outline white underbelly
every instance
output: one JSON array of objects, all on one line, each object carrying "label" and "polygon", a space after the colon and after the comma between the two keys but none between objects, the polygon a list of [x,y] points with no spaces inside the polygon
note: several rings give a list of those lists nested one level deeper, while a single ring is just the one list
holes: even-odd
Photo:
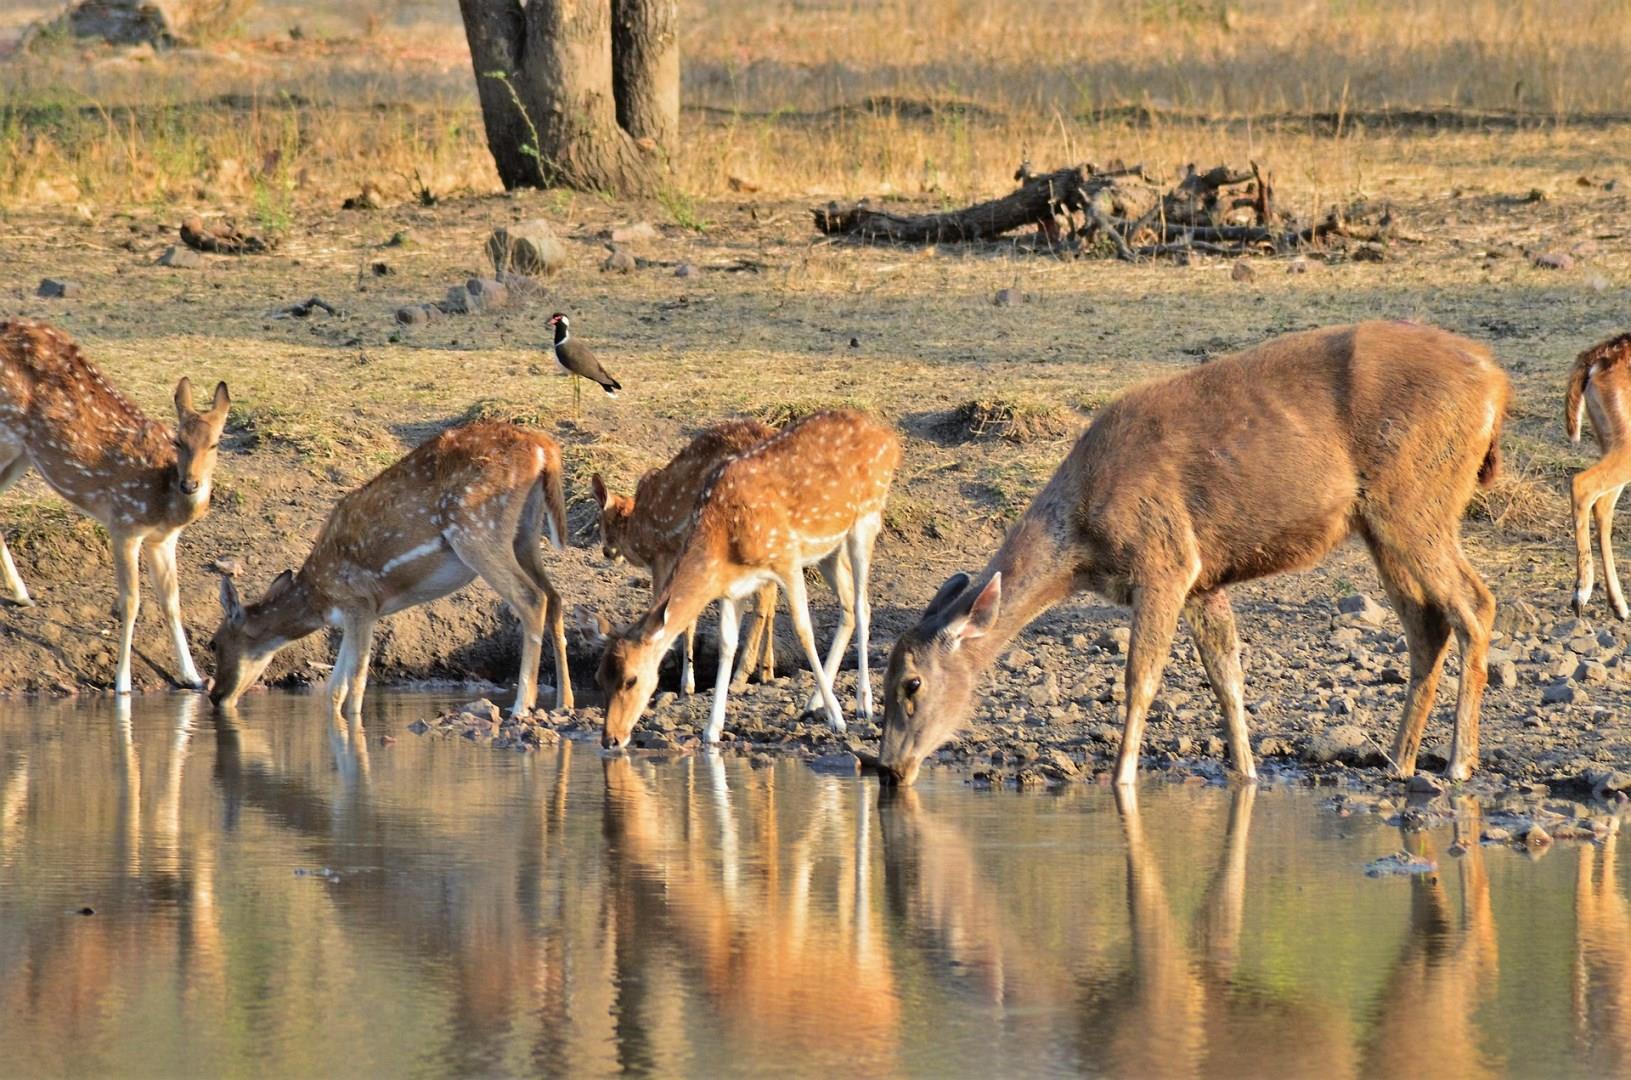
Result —
[{"label": "white underbelly", "polygon": [[385,599],[381,612],[386,615],[438,599],[459,589],[473,581],[477,575],[448,548],[443,547],[439,553],[421,558],[411,566],[411,575],[399,571],[394,575],[401,584],[399,591]]}]

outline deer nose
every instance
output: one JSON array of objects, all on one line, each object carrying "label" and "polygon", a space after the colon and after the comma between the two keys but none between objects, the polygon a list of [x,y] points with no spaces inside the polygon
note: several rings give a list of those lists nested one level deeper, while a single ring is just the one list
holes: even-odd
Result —
[{"label": "deer nose", "polygon": [[185,479],[180,482],[180,487],[183,493],[190,495],[196,493],[199,487],[198,482],[190,479]]},{"label": "deer nose", "polygon": [[610,750],[615,750],[621,748],[623,741],[622,739],[609,733],[603,733],[601,741],[603,748]]}]

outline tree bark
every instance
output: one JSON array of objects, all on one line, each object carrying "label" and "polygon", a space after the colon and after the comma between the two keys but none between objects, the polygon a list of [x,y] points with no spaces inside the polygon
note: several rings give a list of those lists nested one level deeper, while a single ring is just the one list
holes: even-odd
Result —
[{"label": "tree bark", "polygon": [[634,51],[617,64],[641,96],[628,113],[642,129],[634,133],[619,124],[622,117],[614,74],[612,0],[485,0],[459,0],[470,46],[489,147],[505,188],[558,186],[631,194],[647,192],[657,186],[657,157],[641,149],[666,150],[677,128],[678,65],[675,21],[671,0],[625,0],[636,32]]},{"label": "tree bark", "polygon": [[671,148],[678,133],[679,114],[678,0],[612,0],[613,33],[613,74],[618,123],[637,140],[649,140],[659,148]]}]

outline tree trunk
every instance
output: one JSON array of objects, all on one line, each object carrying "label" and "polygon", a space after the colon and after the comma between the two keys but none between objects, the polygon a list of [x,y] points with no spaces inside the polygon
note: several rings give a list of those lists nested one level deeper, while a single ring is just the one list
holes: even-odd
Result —
[{"label": "tree trunk", "polygon": [[[677,128],[678,67],[673,0],[623,0],[634,29],[629,53],[614,64],[612,0],[505,0],[459,0],[469,40],[489,147],[505,188],[564,186],[585,190],[643,193],[656,187],[658,159],[649,151],[666,151]],[[640,130],[619,125],[625,113],[616,95],[621,82],[637,89],[627,114]]]},{"label": "tree trunk", "polygon": [[670,148],[677,136],[679,116],[678,0],[612,0],[613,28],[613,73],[618,122],[636,140],[650,140],[657,148]]}]

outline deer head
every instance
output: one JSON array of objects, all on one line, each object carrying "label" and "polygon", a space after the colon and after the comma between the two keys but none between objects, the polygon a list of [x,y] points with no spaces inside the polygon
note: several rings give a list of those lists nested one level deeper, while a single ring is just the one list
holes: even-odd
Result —
[{"label": "deer head", "polygon": [[220,601],[224,615],[210,642],[215,671],[209,694],[212,704],[220,709],[229,709],[235,706],[240,696],[256,683],[286,639],[274,634],[267,635],[260,613],[291,588],[294,581],[293,571],[285,570],[274,581],[260,601],[245,608],[231,578],[223,574],[220,585]]},{"label": "deer head", "polygon": [[597,673],[597,682],[606,696],[602,741],[604,748],[615,749],[626,745],[638,720],[655,691],[661,658],[666,650],[664,631],[667,625],[669,601],[665,598],[640,622],[611,638],[602,656]]},{"label": "deer head", "polygon": [[210,409],[202,413],[195,409],[190,381],[184,377],[177,383],[174,399],[178,421],[175,440],[177,483],[182,494],[191,500],[202,501],[208,497],[212,474],[217,461],[219,442],[227,420],[231,401],[226,382],[218,382]]},{"label": "deer head", "polygon": [[592,490],[600,509],[600,533],[604,558],[617,564],[627,560],[627,535],[635,505],[633,497],[610,494],[600,474],[596,473],[592,478]]},{"label": "deer head", "polygon": [[924,760],[961,726],[971,710],[971,699],[984,665],[983,658],[972,656],[966,644],[988,633],[996,621],[1001,601],[1001,573],[995,574],[982,589],[971,589],[969,575],[960,573],[947,580],[927,607],[919,623],[898,640],[889,657],[884,690],[884,717],[879,762],[886,782],[912,784]]}]

